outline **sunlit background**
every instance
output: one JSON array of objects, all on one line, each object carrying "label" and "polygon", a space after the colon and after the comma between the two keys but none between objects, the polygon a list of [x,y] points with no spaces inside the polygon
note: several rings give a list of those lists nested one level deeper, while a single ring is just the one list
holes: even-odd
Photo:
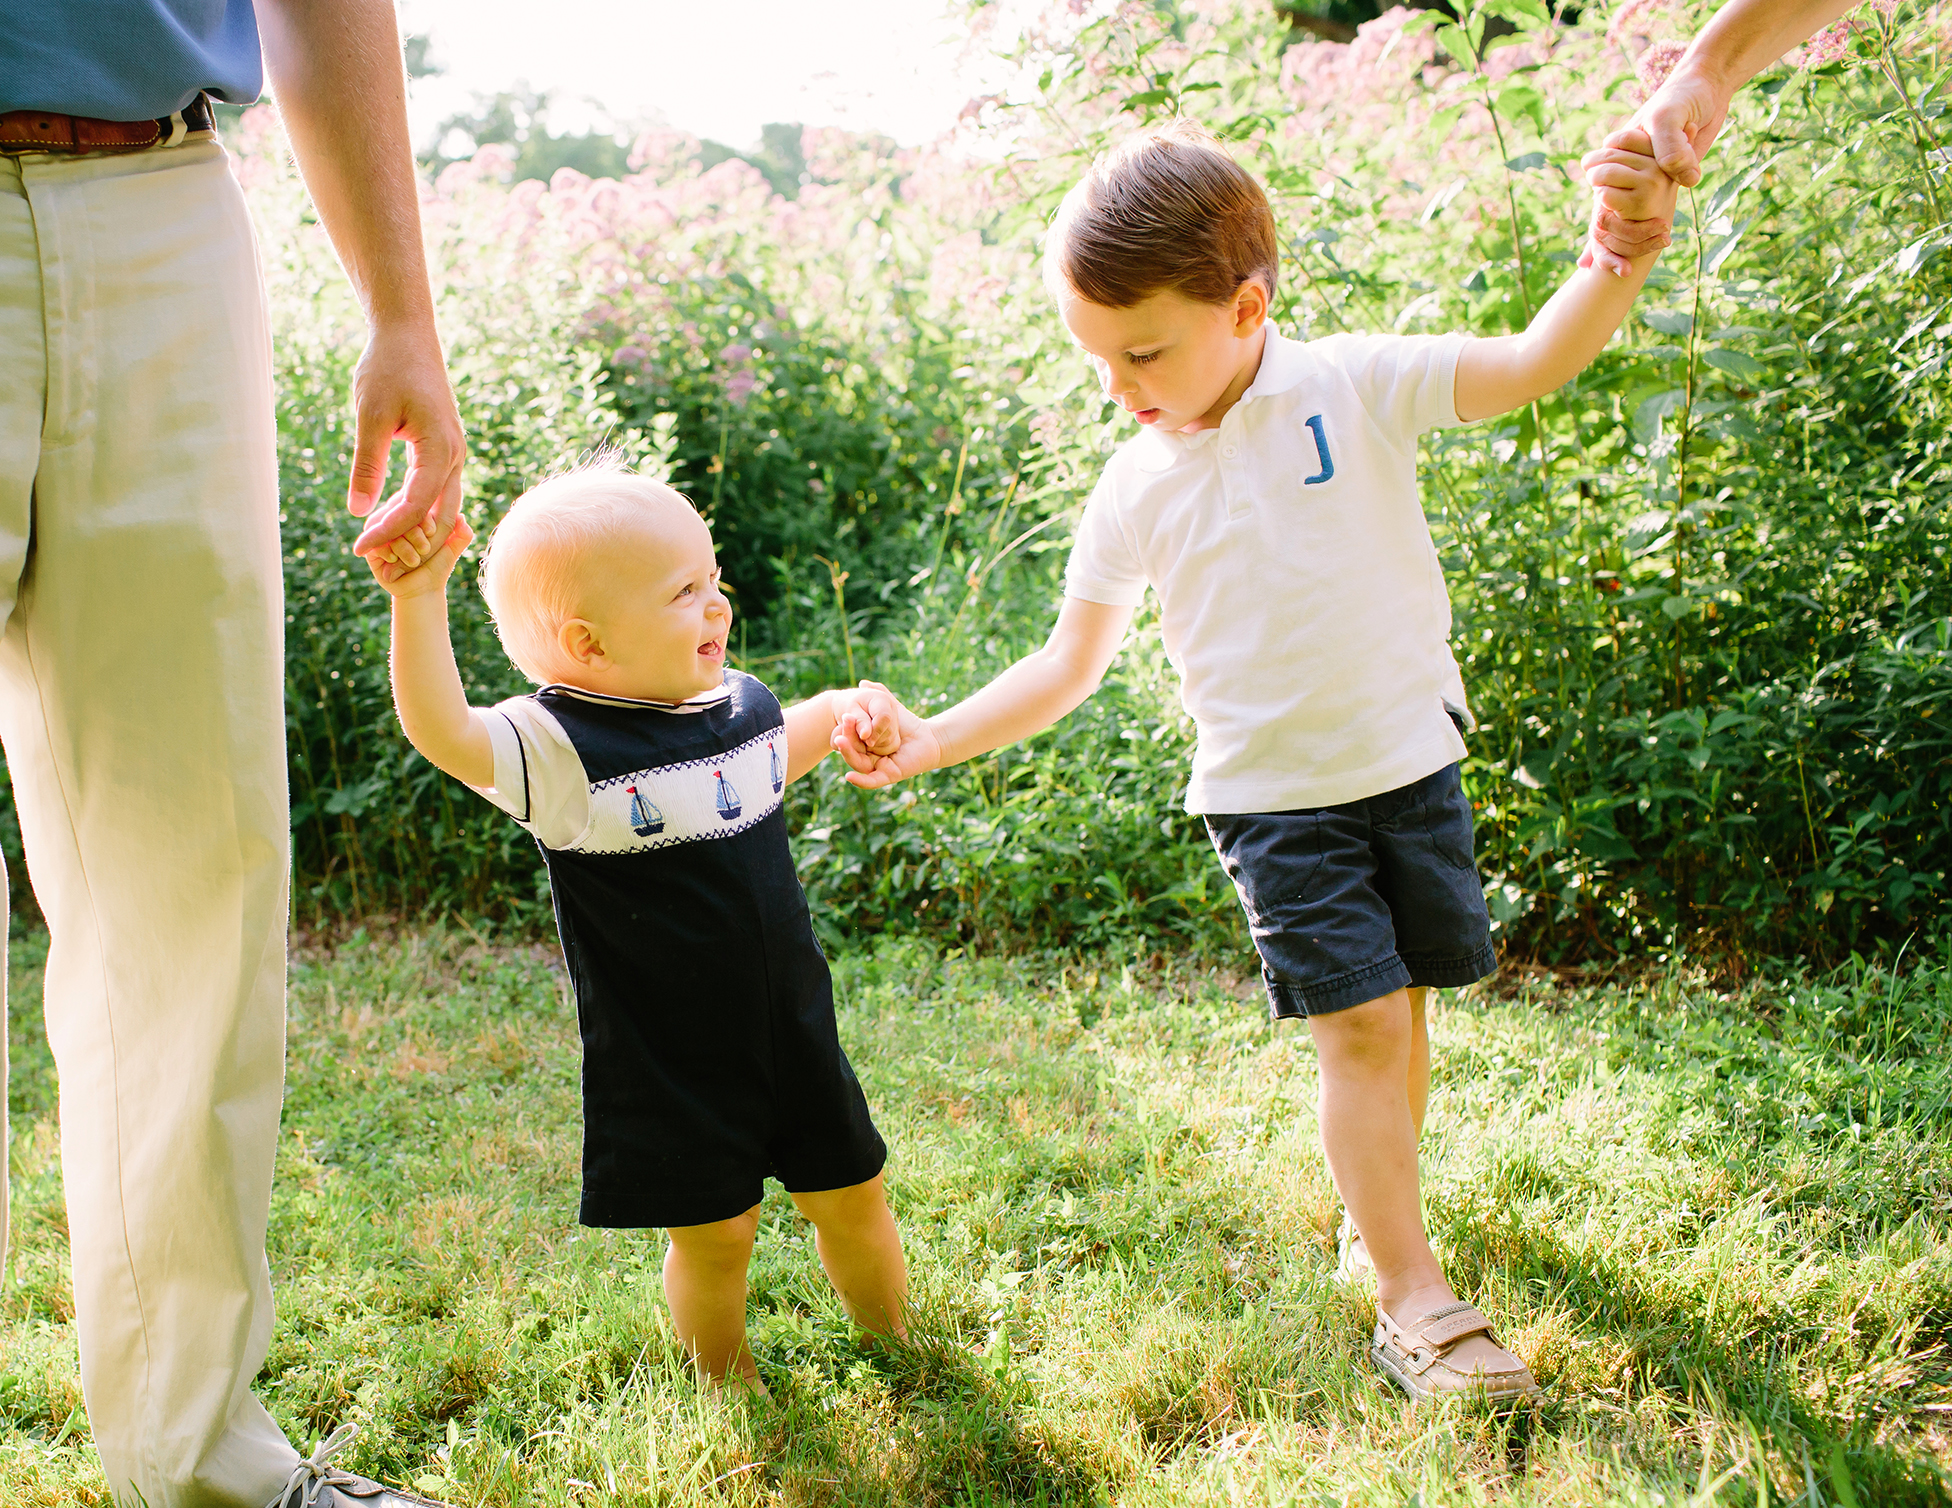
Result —
[{"label": "sunlit background", "polygon": [[949,127],[986,70],[968,46],[965,8],[955,0],[841,0],[812,6],[793,0],[744,0],[703,6],[688,0],[572,0],[546,8],[514,0],[401,0],[402,30],[421,41],[409,55],[416,71],[411,114],[418,147],[459,155],[455,122],[477,114],[499,94],[544,101],[544,128],[558,136],[613,131],[626,139],[635,126],[660,123],[741,150],[756,147],[766,122],[794,122],[882,134],[906,145],[930,140]]}]

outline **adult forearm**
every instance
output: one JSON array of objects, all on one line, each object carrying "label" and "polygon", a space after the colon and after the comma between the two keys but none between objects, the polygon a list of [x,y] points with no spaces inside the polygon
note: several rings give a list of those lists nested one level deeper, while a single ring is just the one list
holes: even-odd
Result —
[{"label": "adult forearm", "polygon": [[1676,68],[1711,83],[1725,100],[1763,69],[1853,7],[1859,0],[1729,0],[1695,39]]},{"label": "adult forearm", "polygon": [[421,235],[418,193],[406,113],[406,86],[393,0],[257,0],[267,74],[301,170],[325,228],[373,326],[421,326],[432,336],[433,315]]}]

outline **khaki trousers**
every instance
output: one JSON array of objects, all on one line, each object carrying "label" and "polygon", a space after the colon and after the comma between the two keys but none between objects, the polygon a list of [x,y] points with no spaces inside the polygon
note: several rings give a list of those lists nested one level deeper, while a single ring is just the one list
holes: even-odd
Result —
[{"label": "khaki trousers", "polygon": [[125,155],[0,157],[0,727],[34,890],[51,929],[44,1012],[59,1077],[62,1150],[83,1387],[94,1440],[118,1502],[158,1508],[263,1508],[298,1457],[249,1388],[267,1350],[273,1315],[264,1243],[282,1090],[288,829],[281,686],[282,613],[274,420],[268,326],[252,228],[222,147],[206,139]]}]

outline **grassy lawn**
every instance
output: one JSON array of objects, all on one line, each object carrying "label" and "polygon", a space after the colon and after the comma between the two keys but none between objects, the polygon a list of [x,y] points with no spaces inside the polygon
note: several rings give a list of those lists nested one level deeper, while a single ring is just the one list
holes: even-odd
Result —
[{"label": "grassy lawn", "polygon": [[[281,1314],[260,1389],[295,1439],[361,1420],[353,1466],[464,1504],[1124,1504],[1305,1505],[1827,1503],[1869,1508],[1951,1501],[1952,1461],[1952,972],[1760,983],[1727,997],[1678,975],[1628,990],[1534,982],[1446,997],[1433,1017],[1437,1084],[1425,1157],[1430,1224],[1459,1287],[1494,1316],[1549,1390],[1542,1408],[1505,1421],[1464,1409],[1411,1413],[1365,1364],[1372,1300],[1331,1280],[1337,1202],[1314,1142],[1315,1060],[1304,1033],[1269,1028],[1252,985],[1186,964],[948,958],[908,945],[838,962],[843,1034],[892,1148],[891,1191],[908,1243],[920,1311],[914,1351],[884,1355],[850,1335],[786,1198],[770,1194],[752,1279],[754,1346],[778,1404],[769,1409],[702,1397],[679,1363],[661,1313],[659,1237],[576,1228],[578,1044],[554,953],[448,933],[353,944],[293,965],[289,1091],[271,1234]],[[53,1102],[32,940],[17,948],[13,981],[15,1273],[0,1302],[0,1502],[102,1503],[76,1377]]]}]

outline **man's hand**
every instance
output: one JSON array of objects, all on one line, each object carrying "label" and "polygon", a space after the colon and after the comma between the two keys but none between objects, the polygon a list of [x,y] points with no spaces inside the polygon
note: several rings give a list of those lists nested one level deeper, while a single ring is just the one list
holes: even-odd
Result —
[{"label": "man's hand", "polygon": [[427,594],[444,592],[447,581],[459,558],[475,537],[465,518],[457,518],[441,546],[428,555],[425,537],[416,529],[413,534],[420,537],[421,543],[413,552],[417,563],[410,566],[397,561],[398,547],[391,553],[375,551],[365,557],[373,576],[395,599],[409,599]]},{"label": "man's hand", "polygon": [[929,722],[916,716],[881,683],[865,681],[852,691],[835,692],[837,717],[832,743],[851,767],[846,780],[864,789],[878,789],[935,768],[943,762],[941,746]]},{"label": "man's hand", "polygon": [[[375,329],[355,371],[352,388],[358,426],[347,507],[356,517],[372,516],[354,544],[355,554],[368,555],[392,553],[400,565],[413,567],[425,551],[427,541],[448,538],[459,516],[465,442],[439,346],[428,326],[418,330]],[[390,446],[396,437],[407,441],[408,467],[401,488],[374,514],[387,477]]]},{"label": "man's hand", "polygon": [[[416,176],[406,112],[406,86],[394,0],[255,0],[268,79],[306,184],[368,321],[370,339],[353,378],[357,438],[347,506],[358,517],[372,513],[384,491],[390,444],[401,437],[410,447],[405,484],[362,532],[354,547],[362,556],[385,551],[401,566],[417,563],[427,541],[445,541],[458,518],[464,442],[437,335],[423,247]],[[395,548],[417,526],[424,544]]]},{"label": "man's hand", "polygon": [[1633,262],[1670,245],[1676,183],[1656,162],[1649,133],[1632,124],[1606,138],[1604,145],[1582,158],[1581,167],[1587,182],[1596,190],[1589,242],[1578,261],[1581,267],[1599,266],[1617,276],[1627,276]]},{"label": "man's hand", "polygon": [[1677,69],[1640,109],[1628,124],[1641,130],[1651,139],[1653,154],[1663,171],[1681,187],[1693,187],[1701,180],[1703,163],[1725,121],[1732,94],[1692,69]]}]

